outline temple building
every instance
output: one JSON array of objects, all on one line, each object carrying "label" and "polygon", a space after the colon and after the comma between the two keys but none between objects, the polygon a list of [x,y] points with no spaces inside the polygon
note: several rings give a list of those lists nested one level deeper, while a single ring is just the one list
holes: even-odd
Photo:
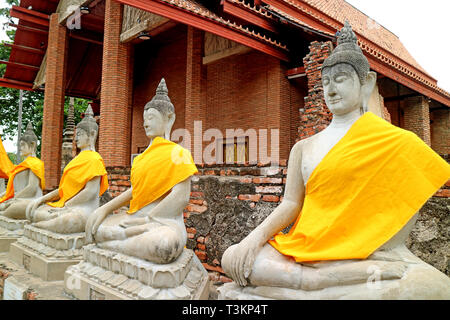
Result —
[{"label": "temple building", "polygon": [[[29,90],[43,90],[45,94],[42,140],[42,159],[45,163],[46,183],[48,189],[57,188],[61,176],[64,96],[89,99],[99,122],[98,150],[105,162],[111,183],[110,192],[114,197],[129,187],[129,176],[132,158],[144,150],[148,144],[143,125],[144,106],[153,96],[160,79],[164,77],[176,111],[175,134],[186,128],[190,136],[176,136],[179,142],[190,149],[200,172],[193,182],[192,200],[185,213],[190,243],[201,260],[208,263],[210,270],[219,270],[220,255],[230,244],[237,241],[228,232],[244,236],[247,229],[257,225],[264,217],[254,217],[253,212],[270,213],[282,198],[289,152],[296,141],[311,136],[326,127],[332,117],[324,103],[320,66],[336,44],[336,34],[348,19],[358,37],[358,43],[379,77],[369,105],[369,110],[398,126],[414,132],[438,153],[446,158],[450,152],[450,94],[437,86],[437,81],[420,66],[395,35],[343,0],[22,0],[19,6],[12,6],[11,16],[18,19],[16,34],[9,59],[4,77],[0,79],[0,86]],[[212,142],[215,147],[214,156],[217,161],[205,161],[202,152]],[[227,130],[234,129],[234,136],[225,134]],[[268,166],[274,158],[278,166]],[[205,132],[213,133],[214,139]]]}]

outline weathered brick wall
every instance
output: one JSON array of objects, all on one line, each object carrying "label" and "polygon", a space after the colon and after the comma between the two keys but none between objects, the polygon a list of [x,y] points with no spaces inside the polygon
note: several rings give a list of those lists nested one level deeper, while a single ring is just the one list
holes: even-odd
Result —
[{"label": "weathered brick wall", "polygon": [[404,128],[411,131],[415,133],[426,143],[431,147],[431,134],[430,125],[429,104],[426,98],[422,96],[417,96],[419,97],[408,98],[402,101],[403,108],[404,114]]},{"label": "weathered brick wall", "polygon": [[438,153],[442,155],[450,155],[450,109],[446,109],[441,109],[433,111],[430,115],[432,121],[431,128],[431,145],[433,149]]},{"label": "weathered brick wall", "polygon": [[210,273],[211,280],[220,282],[229,281],[222,271],[220,261],[225,250],[230,246],[239,242],[266,218],[276,207],[281,201],[283,196],[287,170],[284,162],[284,166],[276,167],[242,166],[220,166],[199,168],[199,173],[193,177],[190,204],[184,209],[184,216],[188,234],[187,247],[193,249],[205,267]]},{"label": "weathered brick wall", "polygon": [[181,53],[186,52],[186,27],[181,25],[173,28],[173,34],[166,37],[174,40],[162,46],[155,48],[153,42],[149,41],[137,45],[135,49],[135,82],[133,96],[132,123],[131,152],[133,154],[138,153],[138,148],[144,148],[148,146],[149,141],[145,133],[143,125],[143,114],[145,104],[151,100],[155,94],[155,91],[162,77],[164,77],[169,91],[169,96],[175,107],[176,116],[176,120],[172,129],[185,128],[186,81],[186,55]]},{"label": "weathered brick wall", "polygon": [[325,59],[329,56],[333,49],[333,46],[331,42],[321,42],[313,41],[309,47],[310,52],[303,60],[304,66],[308,81],[308,95],[305,100],[304,108],[300,108],[300,122],[298,130],[299,138],[301,140],[309,137],[321,131],[326,128],[332,119],[332,115],[325,103],[321,78],[321,68]]}]

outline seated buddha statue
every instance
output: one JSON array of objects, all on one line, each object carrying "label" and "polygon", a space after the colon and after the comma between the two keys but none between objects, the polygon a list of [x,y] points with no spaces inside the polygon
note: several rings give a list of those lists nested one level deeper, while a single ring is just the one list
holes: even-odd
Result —
[{"label": "seated buddha statue", "polygon": [[14,167],[14,165],[9,158],[4,148],[1,138],[0,139],[0,195],[2,195],[5,191],[5,179],[9,178],[10,173]]},{"label": "seated buddha statue", "polygon": [[[149,145],[145,151],[134,159],[131,170],[131,188],[96,210],[89,218],[86,227],[86,242],[95,242],[98,247],[138,258],[159,264],[168,264],[174,261],[180,256],[187,241],[187,235],[183,218],[183,210],[189,202],[190,194],[190,177],[198,171],[189,152],[170,140],[170,132],[175,120],[175,110],[168,95],[167,87],[164,79],[162,79],[152,100],[145,105],[143,115],[145,132],[150,141]],[[114,210],[130,204],[127,212],[112,214]]]},{"label": "seated buddha statue", "polygon": [[99,207],[100,197],[108,188],[108,183],[107,174],[102,157],[95,150],[95,144],[98,133],[98,126],[94,118],[91,106],[89,105],[82,120],[78,124],[76,128],[76,141],[77,147],[81,150],[79,154],[67,164],[64,170],[60,181],[59,188],[31,202],[26,209],[27,218],[31,221],[34,227],[45,229],[56,233],[67,234],[84,232],[84,228],[88,217],[93,211]]},{"label": "seated buddha statue", "polygon": [[[326,129],[295,144],[290,152],[284,198],[280,205],[257,227],[239,243],[228,248],[222,256],[222,268],[235,282],[225,285],[221,291],[226,297],[228,289],[271,298],[330,299],[450,299],[450,278],[412,254],[405,246],[405,242],[417,219],[417,210],[450,178],[450,166],[415,134],[397,127],[367,111],[369,98],[376,82],[376,74],[370,71],[368,61],[357,44],[357,38],[347,22],[338,37],[338,45],[324,62],[322,69],[322,81],[326,105],[334,116]],[[291,225],[288,233],[281,231]]]},{"label": "seated buddha statue", "polygon": [[21,136],[20,143],[20,150],[21,154],[24,158],[23,162],[16,166],[10,167],[8,184],[5,192],[0,195],[0,214],[11,219],[18,219],[22,220],[26,218],[26,211],[27,205],[35,199],[42,196],[42,191],[45,187],[44,168],[44,163],[36,157],[37,137],[34,132],[31,123],[28,123],[25,133]]}]

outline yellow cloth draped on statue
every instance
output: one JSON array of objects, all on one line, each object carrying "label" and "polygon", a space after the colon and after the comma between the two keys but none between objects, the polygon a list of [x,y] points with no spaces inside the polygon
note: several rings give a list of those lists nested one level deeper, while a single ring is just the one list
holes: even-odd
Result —
[{"label": "yellow cloth draped on statue", "polygon": [[368,112],[356,121],[347,133],[326,155],[312,173],[306,185],[304,203],[300,214],[289,233],[276,235],[269,243],[282,254],[293,257],[298,262],[353,259],[365,259],[397,233],[424,204],[450,177],[450,165],[445,161],[413,133],[399,128]]},{"label": "yellow cloth draped on statue", "polygon": [[177,184],[185,180],[198,171],[191,156],[190,152],[173,142],[167,140],[160,137],[156,137],[148,148],[141,154],[134,159],[131,170],[132,197],[128,213],[132,214],[161,197],[170,190]]},{"label": "yellow cloth draped on statue", "polygon": [[18,165],[14,167],[10,174],[5,195],[0,199],[0,203],[1,203],[14,197],[15,192],[14,189],[14,179],[17,174],[25,170],[30,169],[40,180],[40,184],[43,191],[45,187],[44,162],[39,159],[35,157],[29,156],[22,162]]},{"label": "yellow cloth draped on statue", "polygon": [[7,179],[9,178],[10,172],[14,169],[14,165],[9,158],[4,148],[1,138],[0,139],[0,178]]},{"label": "yellow cloth draped on statue", "polygon": [[47,204],[53,207],[63,207],[65,203],[81,191],[89,181],[96,177],[101,176],[99,197],[107,190],[109,185],[108,183],[107,172],[102,158],[98,152],[86,150],[79,153],[74,159],[70,161],[64,169],[62,177],[59,186],[59,201],[48,203]]}]

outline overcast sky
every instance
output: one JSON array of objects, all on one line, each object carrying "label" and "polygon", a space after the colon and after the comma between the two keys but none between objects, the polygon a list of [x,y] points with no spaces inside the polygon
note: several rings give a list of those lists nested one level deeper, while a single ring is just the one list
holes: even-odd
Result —
[{"label": "overcast sky", "polygon": [[[450,1],[444,0],[346,0],[351,4],[363,12],[371,18],[398,36],[403,44],[419,64],[433,77],[438,80],[438,85],[450,93],[450,42],[449,38],[450,26]],[[7,152],[15,152],[15,144],[11,141],[3,141]],[[0,39],[6,39],[6,35],[2,27],[0,31]],[[5,7],[6,1],[0,0],[0,6]],[[1,21],[2,24],[6,21]]]}]

